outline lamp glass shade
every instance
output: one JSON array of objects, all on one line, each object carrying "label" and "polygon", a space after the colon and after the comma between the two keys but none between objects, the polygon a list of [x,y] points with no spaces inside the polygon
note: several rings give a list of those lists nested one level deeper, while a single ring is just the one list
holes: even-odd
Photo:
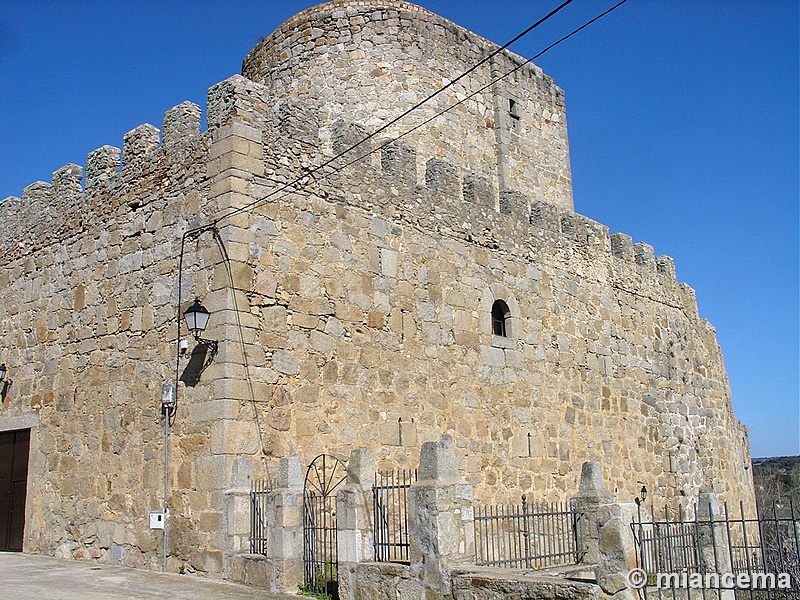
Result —
[{"label": "lamp glass shade", "polygon": [[206,327],[210,314],[208,310],[201,305],[198,299],[196,299],[194,304],[187,309],[184,313],[184,317],[189,331],[196,333],[202,332]]}]

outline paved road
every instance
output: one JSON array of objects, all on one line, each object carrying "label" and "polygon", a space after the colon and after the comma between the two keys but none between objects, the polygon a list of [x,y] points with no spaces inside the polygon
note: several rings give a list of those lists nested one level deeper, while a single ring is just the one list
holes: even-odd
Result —
[{"label": "paved road", "polygon": [[0,597],[4,600],[224,600],[296,600],[299,596],[275,594],[241,585],[172,574],[164,574],[90,562],[57,559],[49,557],[0,552]]}]

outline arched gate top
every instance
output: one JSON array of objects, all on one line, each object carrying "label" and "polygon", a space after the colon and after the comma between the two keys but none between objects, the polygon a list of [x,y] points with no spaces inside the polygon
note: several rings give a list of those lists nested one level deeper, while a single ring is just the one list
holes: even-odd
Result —
[{"label": "arched gate top", "polygon": [[324,497],[331,495],[346,479],[347,475],[347,468],[345,463],[332,455],[321,454],[314,459],[310,464],[307,469],[304,485],[305,492]]}]

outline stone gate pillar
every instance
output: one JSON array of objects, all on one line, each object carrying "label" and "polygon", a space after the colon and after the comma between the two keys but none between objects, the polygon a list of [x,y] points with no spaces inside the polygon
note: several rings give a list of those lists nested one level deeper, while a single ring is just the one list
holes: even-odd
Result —
[{"label": "stone gate pillar", "polygon": [[626,574],[636,566],[635,544],[631,527],[634,511],[634,504],[617,504],[617,498],[607,490],[600,469],[599,462],[585,462],[582,467],[579,491],[571,500],[573,510],[579,515],[578,530],[578,540],[585,550],[582,564],[595,564],[595,573],[598,584],[605,593],[612,594],[620,600],[634,600],[635,593],[627,587]]},{"label": "stone gate pillar", "polygon": [[423,597],[430,599],[447,597],[451,591],[450,571],[455,566],[475,563],[473,496],[473,487],[461,478],[457,466],[451,438],[443,435],[440,441],[424,443],[421,450],[417,481],[409,489],[410,562],[412,571],[419,577],[424,589]]},{"label": "stone gate pillar", "polygon": [[303,489],[304,477],[303,470],[299,457],[294,456],[280,459],[277,482],[278,487],[270,493],[267,513],[268,525],[268,547],[271,590],[295,592],[303,582]]},{"label": "stone gate pillar", "polygon": [[581,562],[585,564],[596,564],[599,558],[599,542],[598,509],[603,506],[612,504],[616,502],[616,497],[607,490],[600,469],[599,462],[585,462],[582,466],[580,483],[578,492],[571,500],[572,509],[578,514],[578,536],[579,542],[586,551]]},{"label": "stone gate pillar", "polygon": [[637,600],[637,592],[627,586],[627,574],[637,566],[635,541],[631,525],[634,521],[636,513],[636,505],[632,503],[614,503],[598,507],[596,526],[597,524],[599,554],[595,570],[597,583],[605,593],[614,595],[615,600]]},{"label": "stone gate pillar", "polygon": [[358,563],[372,560],[374,551],[373,542],[374,537],[373,516],[373,488],[376,471],[375,462],[372,452],[368,449],[357,449],[351,451],[347,466],[347,479],[345,485],[337,494],[336,500],[337,514],[337,528],[339,597],[343,600],[354,600],[356,596],[356,571]]}]

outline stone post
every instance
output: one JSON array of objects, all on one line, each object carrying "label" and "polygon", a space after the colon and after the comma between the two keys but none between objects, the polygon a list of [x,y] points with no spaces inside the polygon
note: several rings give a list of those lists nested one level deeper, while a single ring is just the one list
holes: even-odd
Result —
[{"label": "stone post", "polygon": [[627,575],[629,571],[637,567],[635,541],[631,525],[634,521],[637,507],[634,503],[621,504],[615,503],[602,506],[597,510],[598,546],[599,554],[595,572],[597,583],[605,593],[614,595],[615,600],[637,600],[637,592],[627,587]]},{"label": "stone post", "polygon": [[607,490],[600,469],[599,462],[587,462],[582,465],[580,484],[578,493],[571,500],[572,509],[578,514],[578,529],[579,545],[581,542],[585,551],[581,562],[585,564],[594,564],[598,562],[599,556],[599,536],[598,513],[599,507],[616,503],[616,497]]},{"label": "stone post", "polygon": [[269,496],[267,519],[269,524],[268,535],[268,550],[270,561],[270,586],[272,590],[295,592],[303,582],[303,493],[304,473],[299,458],[295,456],[280,459],[277,482],[278,486]]},{"label": "stone post", "polygon": [[376,471],[375,462],[372,452],[368,449],[356,449],[351,451],[347,468],[347,479],[345,485],[338,491],[336,499],[337,517],[337,529],[339,598],[353,600],[357,597],[356,592],[357,563],[372,560],[374,551],[373,542],[373,488]]},{"label": "stone post", "polygon": [[228,579],[231,574],[231,563],[232,557],[249,551],[248,545],[250,530],[250,493],[248,489],[241,487],[233,487],[226,490],[223,495],[225,544],[223,558],[223,576]]},{"label": "stone post", "polygon": [[451,591],[450,571],[454,566],[475,564],[473,496],[473,487],[460,477],[450,436],[443,436],[439,442],[426,442],[422,446],[418,471],[418,480],[409,489],[410,543],[410,559],[412,572],[418,577],[424,589],[423,597],[429,600],[447,597]]},{"label": "stone post", "polygon": [[[715,518],[720,516],[720,509],[718,499],[715,493],[711,492],[699,493],[696,519],[699,524],[699,547],[702,563],[709,566],[707,571],[718,574],[721,578],[722,574],[732,573],[732,568],[729,551],[729,540],[727,530],[724,521],[715,521]],[[732,590],[720,591],[719,596],[721,600],[734,600],[736,593]]]},{"label": "stone post", "polygon": [[627,588],[626,576],[629,570],[636,567],[635,544],[631,528],[635,508],[634,504],[618,504],[616,497],[607,490],[600,470],[599,462],[585,462],[582,467],[579,491],[571,500],[572,506],[579,516],[578,527],[578,538],[586,550],[581,563],[588,564],[595,564],[595,573],[598,584],[606,594],[620,594],[614,598],[635,598],[635,594]]}]

